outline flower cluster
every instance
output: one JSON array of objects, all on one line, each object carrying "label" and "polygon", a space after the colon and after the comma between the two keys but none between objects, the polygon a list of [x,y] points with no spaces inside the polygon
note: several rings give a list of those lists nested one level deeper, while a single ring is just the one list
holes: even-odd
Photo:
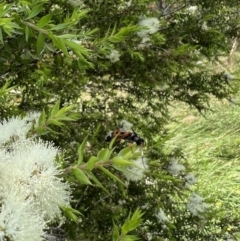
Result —
[{"label": "flower cluster", "polygon": [[160,208],[159,210],[155,215],[160,223],[170,222],[169,221],[169,219],[163,210]]},{"label": "flower cluster", "polygon": [[32,125],[32,121],[36,120],[40,114],[38,113],[31,113],[22,119],[17,117],[2,121],[0,125],[0,130],[1,134],[0,139],[0,241],[7,240],[17,241],[44,240],[44,228],[46,228],[46,224],[58,218],[61,218],[61,211],[60,206],[69,205],[70,199],[70,189],[68,184],[59,178],[61,172],[54,160],[59,150],[50,143],[46,143],[35,138],[26,138],[27,135]]},{"label": "flower cluster", "polygon": [[106,54],[106,58],[108,58],[112,64],[113,63],[118,62],[120,59],[120,55],[119,51],[115,50],[112,50],[107,56]]},{"label": "flower cluster", "polygon": [[139,21],[139,25],[143,27],[145,27],[146,28],[142,30],[137,33],[137,34],[142,40],[141,42],[142,44],[148,42],[150,39],[149,35],[156,33],[159,29],[159,20],[156,18],[143,18]]},{"label": "flower cluster", "polygon": [[170,163],[169,167],[168,168],[169,171],[172,175],[177,176],[183,171],[185,170],[185,166],[179,163],[178,164],[178,160],[174,158],[173,158]]},{"label": "flower cluster", "polygon": [[197,179],[193,173],[189,173],[187,174],[186,174],[184,178],[186,181],[186,186],[188,187],[197,183]]},{"label": "flower cluster", "polygon": [[140,157],[133,161],[134,166],[128,167],[127,171],[123,173],[128,180],[135,181],[139,181],[143,179],[145,175],[145,170],[148,169],[147,159],[144,157]]},{"label": "flower cluster", "polygon": [[199,216],[205,211],[208,206],[204,201],[203,197],[202,197],[195,193],[193,193],[189,200],[188,204],[187,202],[187,207],[190,212],[195,216]]}]

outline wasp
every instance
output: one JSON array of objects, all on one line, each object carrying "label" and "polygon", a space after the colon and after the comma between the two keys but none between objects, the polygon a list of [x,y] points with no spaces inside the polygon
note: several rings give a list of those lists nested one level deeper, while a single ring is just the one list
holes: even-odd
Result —
[{"label": "wasp", "polygon": [[144,139],[139,136],[132,128],[133,125],[125,120],[121,120],[119,124],[119,128],[118,126],[114,131],[110,131],[107,135],[105,139],[105,140],[109,142],[114,138],[116,137],[116,141],[126,140],[130,142],[134,142],[138,145],[144,145]]}]

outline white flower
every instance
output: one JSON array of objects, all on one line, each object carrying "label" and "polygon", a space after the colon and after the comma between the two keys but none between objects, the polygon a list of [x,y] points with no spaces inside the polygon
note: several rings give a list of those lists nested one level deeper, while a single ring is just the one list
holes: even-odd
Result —
[{"label": "white flower", "polygon": [[41,114],[40,112],[31,112],[27,113],[27,115],[22,119],[25,120],[28,122],[31,122],[38,123],[39,118]]},{"label": "white flower", "polygon": [[132,4],[132,0],[130,0],[126,2],[125,1],[125,5],[128,7],[130,7]]},{"label": "white flower", "polygon": [[82,41],[77,39],[72,39],[72,41],[80,45],[81,43],[82,45]]},{"label": "white flower", "polygon": [[127,202],[124,200],[118,200],[118,204],[121,205],[125,204]]},{"label": "white flower", "polygon": [[[147,29],[144,29],[138,32],[137,34],[140,38],[144,38],[151,34],[156,33],[159,29],[159,20],[156,18],[144,18],[139,21],[139,25],[142,26],[147,27]],[[145,41],[146,43],[146,38]]]},{"label": "white flower", "polygon": [[208,206],[204,201],[203,197],[202,197],[195,193],[193,193],[189,200],[188,204],[187,202],[187,207],[190,212],[195,216],[199,216],[199,214],[203,213],[206,209]]},{"label": "white flower", "polygon": [[118,61],[119,61],[120,55],[119,51],[115,50],[112,50],[109,55],[106,55],[106,59],[107,57],[110,61],[110,62],[114,63]]},{"label": "white flower", "polygon": [[197,60],[196,65],[203,65],[203,61],[198,61]]},{"label": "white flower", "polygon": [[146,43],[150,41],[150,37],[146,35],[146,36],[143,37],[140,45],[138,46],[143,47],[147,46],[147,44]]},{"label": "white flower", "polygon": [[19,199],[19,195],[10,188],[6,189],[6,187],[0,189],[1,193],[0,201],[1,205],[0,210],[0,241],[5,241],[7,237],[13,241],[32,241],[30,240],[40,241],[44,240],[44,233],[45,223],[41,215],[37,215],[31,207],[29,200],[23,200]]},{"label": "white flower", "polygon": [[148,169],[148,166],[147,161],[145,157],[139,157],[139,158],[133,161],[133,163],[138,167],[132,167],[134,166],[128,167],[128,171],[127,171],[123,173],[128,180],[134,181],[138,181],[143,179],[145,175],[144,173],[145,169]]},{"label": "white flower", "polygon": [[151,233],[147,233],[146,236],[147,236],[147,240],[150,241],[152,240],[153,236]]},{"label": "white flower", "polygon": [[169,172],[173,175],[177,176],[178,175],[183,171],[185,170],[185,169],[184,165],[178,163],[178,162],[175,158],[173,159],[172,159],[169,167],[168,168]]},{"label": "white flower", "polygon": [[226,71],[225,75],[228,80],[232,80],[235,79],[235,76],[227,72]]},{"label": "white flower", "polygon": [[[9,183],[9,186],[15,186],[25,199],[31,198],[33,203],[32,206],[41,213],[45,213],[45,218],[51,220],[57,217],[61,217],[61,213],[60,206],[68,205],[70,200],[69,186],[58,177],[61,173],[58,169],[58,167],[54,160],[58,151],[58,149],[52,146],[52,144],[39,141],[35,143],[29,139],[24,141],[18,141],[12,145],[13,151],[8,153],[4,160],[0,160],[0,183]],[[13,172],[14,169],[14,176]]]},{"label": "white flower", "polygon": [[195,6],[190,6],[188,9],[189,12],[193,14],[197,11],[198,7],[198,6],[193,5]]},{"label": "white flower", "polygon": [[169,219],[163,210],[160,208],[159,211],[154,215],[157,217],[158,221],[162,223],[169,222]]},{"label": "white flower", "polygon": [[10,138],[16,139],[21,138],[25,139],[27,134],[31,127],[31,123],[27,123],[27,121],[26,119],[22,119],[18,117],[17,117],[10,118],[12,119],[2,121],[2,123],[0,123],[0,144],[2,144],[10,140],[12,139]]},{"label": "white flower", "polygon": [[132,132],[132,130],[133,124],[125,120],[121,120],[119,123],[119,125],[120,131],[125,132]]},{"label": "white flower", "polygon": [[197,179],[193,173],[188,173],[188,174],[184,176],[186,177],[184,177],[187,183],[187,185],[193,185],[197,183]]},{"label": "white flower", "polygon": [[68,0],[68,1],[71,5],[75,7],[80,6],[84,4],[84,1],[82,0]]},{"label": "white flower", "polygon": [[208,27],[206,22],[203,22],[202,26],[200,27],[204,30],[208,30]]}]

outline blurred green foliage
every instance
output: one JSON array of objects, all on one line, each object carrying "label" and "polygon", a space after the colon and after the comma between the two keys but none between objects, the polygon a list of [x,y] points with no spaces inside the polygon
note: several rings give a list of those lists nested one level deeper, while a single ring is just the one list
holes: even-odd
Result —
[{"label": "blurred green foliage", "polygon": [[[22,115],[30,111],[43,111],[38,124],[33,129],[38,135],[65,150],[64,155],[66,159],[62,165],[68,171],[64,178],[73,183],[73,207],[82,214],[81,221],[74,224],[66,222],[63,233],[74,240],[112,240],[118,240],[119,229],[117,225],[125,223],[130,211],[141,209],[145,212],[141,227],[136,226],[132,236],[119,240],[135,240],[135,235],[144,240],[221,240],[225,234],[220,225],[215,228],[209,220],[215,215],[208,212],[204,220],[193,216],[185,209],[188,193],[184,176],[173,177],[167,169],[173,157],[185,162],[180,149],[166,151],[165,144],[168,137],[163,127],[169,119],[168,108],[173,100],[182,101],[196,108],[201,112],[206,110],[211,94],[220,99],[228,98],[234,92],[226,73],[205,67],[209,63],[213,64],[222,56],[228,54],[233,40],[239,33],[239,14],[236,8],[238,1],[170,1],[133,0],[128,2],[120,0],[104,1],[45,0],[33,1],[9,1],[0,4],[0,87],[2,87],[0,107],[1,120],[13,115]],[[128,166],[128,160],[118,158],[119,151],[126,143],[108,149],[104,140],[105,132],[116,129],[118,121],[123,118],[132,122],[136,130],[146,141],[144,150],[148,160],[149,169],[145,177],[150,184],[143,180],[137,182],[127,181],[123,174],[123,170],[116,165]],[[149,36],[145,43],[138,33],[147,29],[139,24],[143,18],[154,18],[159,20],[158,30]],[[163,225],[157,221],[156,212],[161,207],[169,216],[171,222]],[[109,161],[112,152],[115,165],[97,166],[97,161]],[[110,56],[115,51],[119,54],[113,62]],[[55,235],[60,237],[62,233],[55,227]],[[186,161],[186,172],[191,171]]]}]

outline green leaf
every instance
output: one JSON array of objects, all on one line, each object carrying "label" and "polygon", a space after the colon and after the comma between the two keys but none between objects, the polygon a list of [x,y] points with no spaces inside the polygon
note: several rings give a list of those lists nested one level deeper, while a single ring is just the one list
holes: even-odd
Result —
[{"label": "green leaf", "polygon": [[29,27],[27,25],[25,28],[25,36],[26,42],[28,42],[29,36]]},{"label": "green leaf", "polygon": [[98,158],[94,156],[91,156],[91,157],[86,164],[86,168],[91,171],[94,167],[95,164],[98,160]]},{"label": "green leaf", "polygon": [[78,52],[83,55],[86,56],[88,56],[90,51],[90,50],[86,48],[81,45],[76,43],[76,42],[65,39],[63,39],[64,43],[73,50],[75,50],[77,54],[77,52]]},{"label": "green leaf", "polygon": [[4,17],[9,11],[10,9],[14,4],[14,3],[10,4],[4,4],[4,7],[0,8],[0,18]]},{"label": "green leaf", "polygon": [[63,124],[63,123],[55,119],[50,119],[49,118],[48,123],[51,124],[58,126],[62,126]]},{"label": "green leaf", "polygon": [[41,4],[36,6],[32,9],[32,10],[29,15],[26,19],[27,20],[32,18],[38,15],[42,9],[43,7],[43,5]]},{"label": "green leaf", "polygon": [[3,43],[3,39],[2,30],[0,28],[0,43],[2,44]]},{"label": "green leaf", "polygon": [[114,144],[117,137],[116,135],[111,141],[109,145],[109,146],[110,151],[113,147],[113,143]]},{"label": "green leaf", "polygon": [[48,24],[50,21],[52,17],[52,14],[48,14],[48,15],[42,17],[39,22],[37,26],[40,28],[41,28]]},{"label": "green leaf", "polygon": [[79,165],[83,162],[83,158],[84,152],[86,146],[88,135],[84,138],[84,139],[79,148],[78,149],[78,160],[77,165]]},{"label": "green leaf", "polygon": [[59,99],[53,107],[52,106],[51,113],[51,117],[55,117],[53,116],[57,115],[58,111],[59,113],[60,105],[60,101]]},{"label": "green leaf", "polygon": [[115,27],[116,27],[115,25],[114,30],[111,35],[108,39],[110,42],[114,43],[118,43],[123,41],[131,37],[133,33],[134,33],[140,29],[138,26],[134,26],[133,24],[133,26],[129,25],[129,26],[121,28],[119,31],[119,32],[114,35],[113,34],[115,31]]},{"label": "green leaf", "polygon": [[63,41],[61,40],[63,39],[58,38],[50,32],[48,32],[49,37],[52,41],[54,45],[60,49],[66,56],[69,56],[67,49]]},{"label": "green leaf", "polygon": [[126,235],[120,240],[123,241],[136,241],[140,239],[136,236],[132,235]]},{"label": "green leaf", "polygon": [[71,25],[71,23],[64,23],[56,25],[49,29],[52,30],[57,30],[66,29],[67,27]]},{"label": "green leaf", "polygon": [[85,172],[88,176],[96,185],[97,186],[102,189],[108,194],[110,195],[111,194],[107,191],[108,190],[104,188],[104,187],[94,175],[93,173],[87,170]]},{"label": "green leaf", "polygon": [[113,163],[120,166],[128,166],[132,165],[132,162],[129,161],[122,158],[118,156],[116,156],[111,160],[112,162]]},{"label": "green leaf", "polygon": [[40,54],[44,47],[45,35],[46,34],[40,33],[39,34],[37,40],[37,53]]},{"label": "green leaf", "polygon": [[83,171],[78,168],[74,168],[76,167],[72,168],[72,172],[77,179],[81,184],[84,184],[91,185],[91,183],[87,176],[85,175]]},{"label": "green leaf", "polygon": [[68,105],[70,106],[65,106],[58,111],[55,115],[55,117],[61,117],[61,119],[63,115],[67,112],[75,108],[75,105]]},{"label": "green leaf", "polygon": [[40,116],[38,121],[38,125],[40,126],[44,125],[44,124],[46,121],[46,115],[45,110],[43,110]]},{"label": "green leaf", "polygon": [[78,38],[82,35],[74,34],[64,34],[62,35],[58,35],[59,38],[68,39],[74,38]]},{"label": "green leaf", "polygon": [[120,235],[119,232],[118,228],[115,224],[114,222],[113,224],[113,236],[112,240],[114,241],[118,241]]},{"label": "green leaf", "polygon": [[101,170],[107,175],[111,178],[115,180],[124,186],[126,186],[119,178],[112,174],[112,173],[102,166],[97,167]]},{"label": "green leaf", "polygon": [[1,89],[0,87],[0,97],[5,96],[3,95],[9,94],[7,93],[16,87],[16,86],[9,87],[10,83],[8,80]]},{"label": "green leaf", "polygon": [[113,152],[108,149],[103,149],[98,153],[97,157],[100,161],[105,162],[105,161],[109,161],[110,157],[112,153]]},{"label": "green leaf", "polygon": [[122,234],[124,234],[124,235],[131,231],[132,231],[138,227],[141,223],[142,219],[140,218],[142,217],[144,213],[143,213],[137,208],[133,215],[130,218],[130,214],[129,216],[125,222],[124,223],[122,227]]},{"label": "green leaf", "polygon": [[127,159],[131,157],[133,153],[133,151],[129,146],[127,147],[126,147],[120,151],[118,155],[125,159]]},{"label": "green leaf", "polygon": [[78,211],[74,209],[70,206],[62,206],[61,208],[65,214],[70,220],[76,222],[76,224],[79,220],[79,217],[78,216],[82,214]]}]

